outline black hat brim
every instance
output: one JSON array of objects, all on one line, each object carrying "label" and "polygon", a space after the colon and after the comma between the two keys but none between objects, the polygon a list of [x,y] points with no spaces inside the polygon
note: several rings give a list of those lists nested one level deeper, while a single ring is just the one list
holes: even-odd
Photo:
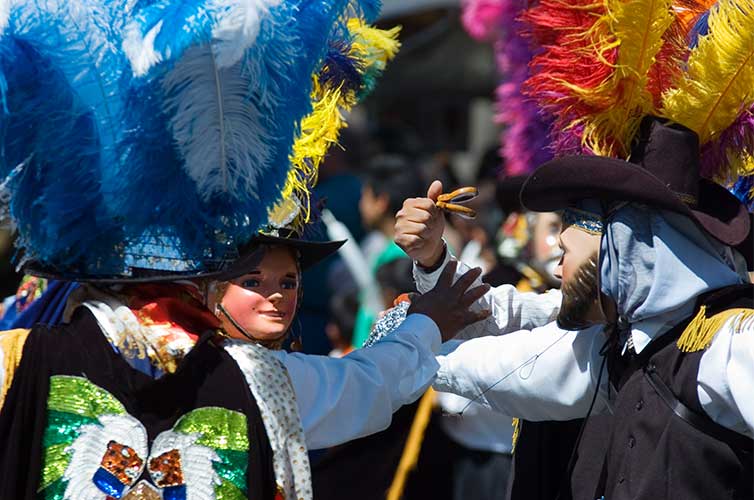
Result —
[{"label": "black hat brim", "polygon": [[299,257],[299,262],[302,270],[305,270],[324,260],[338,251],[346,241],[313,241],[291,238],[287,238],[261,234],[254,237],[250,243],[241,251],[241,256],[215,278],[221,281],[231,280],[248,273],[252,269],[258,265],[261,255],[256,250],[261,246],[267,245],[272,246],[283,246],[295,250]]},{"label": "black hat brim", "polygon": [[152,270],[135,270],[132,276],[115,276],[111,277],[103,276],[80,275],[72,273],[62,273],[54,269],[48,268],[35,261],[28,262],[22,267],[25,273],[40,277],[57,280],[107,284],[127,284],[162,282],[167,282],[179,280],[210,279],[216,281],[229,281],[245,274],[257,266],[263,255],[256,251],[260,245],[279,245],[288,247],[296,250],[302,270],[306,270],[337,252],[346,241],[329,241],[321,242],[271,236],[267,235],[257,235],[252,240],[240,253],[240,257],[227,265],[224,269],[204,272],[191,272],[183,273],[167,271],[163,272]]},{"label": "black hat brim", "polygon": [[595,156],[565,156],[546,163],[535,170],[523,185],[520,195],[522,205],[529,210],[543,212],[559,210],[586,199],[614,202],[622,201],[639,203],[685,215],[718,240],[729,246],[736,246],[745,240],[750,230],[750,216],[744,205],[727,190],[713,182],[703,179],[699,182],[699,194],[696,206],[689,206],[675,193],[669,189],[656,177],[640,166],[622,160]]}]

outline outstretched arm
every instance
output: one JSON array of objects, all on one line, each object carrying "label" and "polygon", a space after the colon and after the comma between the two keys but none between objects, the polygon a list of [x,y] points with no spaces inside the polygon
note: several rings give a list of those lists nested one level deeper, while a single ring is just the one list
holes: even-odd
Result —
[{"label": "outstretched arm", "polygon": [[[502,336],[477,338],[466,341],[448,355],[438,357],[440,366],[434,386],[436,390],[458,394],[505,414],[534,421],[547,420],[565,420],[584,417],[598,388],[597,382],[603,359],[599,352],[604,342],[600,327],[593,327],[579,332],[562,330],[554,323],[530,331],[524,330]],[[599,385],[599,391],[593,412],[597,413],[607,408],[607,371],[606,366]]]},{"label": "outstretched arm", "polygon": [[[456,338],[467,339],[492,335],[501,335],[521,330],[529,330],[546,325],[555,319],[560,308],[562,296],[560,290],[552,290],[541,294],[530,292],[519,292],[513,285],[502,285],[492,289],[471,306],[471,310],[491,310],[491,316],[486,320],[469,326],[460,331]],[[443,261],[437,269],[431,272],[427,272],[418,265],[414,265],[414,278],[418,291],[422,293],[434,287],[440,275],[449,262],[457,260],[446,250]],[[463,263],[458,261],[455,280],[470,269]],[[479,279],[473,285],[482,284]]]},{"label": "outstretched arm", "polygon": [[430,318],[421,314],[412,314],[392,333],[369,349],[358,350],[341,359],[293,353],[275,352],[286,367],[293,383],[308,449],[326,448],[380,431],[388,427],[394,412],[402,406],[418,399],[431,383],[439,366],[434,357],[441,344],[440,330]]}]

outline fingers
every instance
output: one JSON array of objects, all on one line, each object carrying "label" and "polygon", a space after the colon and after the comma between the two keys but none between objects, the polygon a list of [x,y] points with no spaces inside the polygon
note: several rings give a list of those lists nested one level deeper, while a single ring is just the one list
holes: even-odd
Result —
[{"label": "fingers", "polygon": [[456,292],[460,296],[473,284],[475,280],[481,276],[482,272],[482,268],[474,268],[467,272],[459,278],[456,282],[452,287],[452,290]]},{"label": "fingers", "polygon": [[434,202],[436,201],[440,194],[442,194],[443,189],[443,185],[439,180],[435,180],[428,188],[427,197]]},{"label": "fingers", "polygon": [[416,235],[397,232],[394,240],[397,245],[406,252],[409,256],[413,256],[414,251],[423,248],[424,241],[421,237]]},{"label": "fingers", "polygon": [[455,274],[457,266],[457,261],[451,260],[445,267],[440,276],[437,283],[436,287],[448,289],[452,288],[453,282],[453,278]]},{"label": "fingers", "polygon": [[490,310],[485,309],[481,311],[470,311],[465,315],[464,320],[464,327],[465,327],[478,322],[487,319],[491,314]]},{"label": "fingers", "polygon": [[440,211],[433,201],[427,198],[411,198],[404,201],[402,208],[397,212],[396,217],[398,219],[404,219],[416,222],[427,222],[437,215]]},{"label": "fingers", "polygon": [[490,286],[487,284],[483,284],[483,285],[475,287],[464,294],[459,301],[459,304],[463,307],[470,307],[474,303],[481,298],[490,290]]}]

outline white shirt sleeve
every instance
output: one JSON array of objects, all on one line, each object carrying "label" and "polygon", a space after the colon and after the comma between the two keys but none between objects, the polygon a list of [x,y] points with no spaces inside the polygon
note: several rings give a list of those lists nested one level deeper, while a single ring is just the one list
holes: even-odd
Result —
[{"label": "white shirt sleeve", "polygon": [[[595,393],[603,358],[599,353],[604,341],[602,327],[596,326],[579,332],[562,330],[554,323],[529,331],[523,330],[506,335],[485,337],[468,340],[447,355],[438,357],[440,366],[434,386],[435,390],[455,393],[505,414],[534,421],[549,420],[564,420],[585,417]],[[593,414],[608,410],[607,391],[608,383],[607,370],[605,365]]]},{"label": "white shirt sleeve", "polygon": [[[490,317],[480,322],[471,325],[460,331],[456,338],[461,339],[468,339],[491,335],[500,335],[521,330],[528,330],[545,325],[554,320],[559,310],[561,301],[561,292],[554,289],[542,294],[517,291],[513,285],[503,285],[492,289],[480,299],[472,305],[472,310],[479,311],[488,308],[492,313]],[[424,272],[418,265],[414,264],[414,277],[419,293],[425,293],[433,288],[446,265],[453,258],[448,249],[445,253],[445,261],[437,270],[431,273]],[[459,261],[454,281],[471,269]],[[473,286],[481,285],[479,278]]]},{"label": "white shirt sleeve", "polygon": [[383,430],[389,426],[393,414],[398,408],[419,398],[430,385],[439,366],[434,356],[440,349],[441,339],[439,329],[429,317],[413,313],[392,333],[370,348],[355,351],[343,358],[335,358],[278,351],[276,354],[286,367],[293,383],[308,448],[319,449],[336,445]]},{"label": "white shirt sleeve", "polygon": [[754,387],[751,382],[754,378],[754,317],[742,321],[737,317],[732,317],[719,331],[708,349],[704,352],[700,361],[697,382],[698,397],[703,408],[710,418],[719,424],[737,432],[754,437]]}]

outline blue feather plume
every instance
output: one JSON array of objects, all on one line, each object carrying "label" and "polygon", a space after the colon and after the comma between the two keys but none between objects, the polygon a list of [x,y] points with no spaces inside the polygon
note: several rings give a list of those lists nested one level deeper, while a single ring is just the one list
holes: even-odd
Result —
[{"label": "blue feather plume", "polygon": [[[10,200],[9,213],[18,231],[17,245],[23,250],[25,259],[34,260],[45,266],[81,271],[93,271],[100,264],[107,265],[105,256],[112,253],[112,248],[119,241],[117,228],[104,209],[99,189],[100,145],[95,116],[68,84],[68,78],[58,70],[53,58],[44,56],[43,51],[24,40],[6,36],[0,41],[1,65],[8,82],[7,104],[8,114],[3,117],[4,144],[1,166]],[[97,253],[103,256],[99,262],[91,257]]]},{"label": "blue feather plume", "polygon": [[350,56],[351,45],[348,40],[333,40],[330,44],[319,78],[320,83],[325,87],[336,88],[341,87],[344,92],[350,92],[357,94],[363,85],[362,68],[360,68],[358,60]]},{"label": "blue feather plume", "polygon": [[[107,177],[106,185],[119,186],[110,193],[108,205],[120,204],[119,210],[129,210],[128,233],[133,238],[145,233],[153,235],[156,221],[171,234],[180,236],[183,256],[196,260],[209,256],[216,258],[249,240],[267,221],[268,210],[279,201],[289,168],[289,158],[300,121],[311,109],[312,76],[322,65],[333,29],[341,29],[343,11],[348,2],[343,0],[334,2],[284,2],[268,11],[260,21],[255,41],[234,65],[224,68],[219,65],[214,45],[206,44],[204,26],[197,32],[195,40],[184,46],[182,57],[154,65],[142,78],[129,83],[128,122],[123,159]],[[182,189],[164,189],[167,183]]]},{"label": "blue feather plume", "polygon": [[[332,0],[38,0],[14,4],[5,34],[0,39],[0,138],[0,186],[10,198],[9,207],[25,256],[70,277],[108,277],[129,274],[128,265],[183,271],[205,271],[234,253],[267,223],[268,210],[280,201],[289,169],[289,157],[302,120],[311,110],[312,76],[318,75],[358,87],[362,75],[347,57],[346,17],[355,10],[374,18],[378,1]],[[3,21],[0,1],[0,31]]]},{"label": "blue feather plume", "polygon": [[[101,166],[116,161],[114,153],[120,132],[120,108],[117,89],[120,75],[127,67],[125,58],[119,54],[117,33],[125,21],[125,2],[121,1],[42,0],[14,4],[8,26],[2,38],[2,72],[7,85],[4,91],[3,148],[0,171],[11,199],[10,214],[18,230],[18,243],[27,258],[37,260],[43,265],[92,272],[106,261],[105,253],[112,254],[113,241],[118,241],[118,231],[104,206],[99,188]],[[95,258],[101,249],[103,255]]]}]

